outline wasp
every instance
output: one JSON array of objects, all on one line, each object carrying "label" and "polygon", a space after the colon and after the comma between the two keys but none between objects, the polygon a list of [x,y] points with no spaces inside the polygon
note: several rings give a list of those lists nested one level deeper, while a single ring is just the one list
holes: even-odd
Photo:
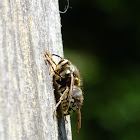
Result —
[{"label": "wasp", "polygon": [[[59,95],[59,99],[56,101],[56,105],[54,109],[54,113],[53,113],[55,116],[58,106],[61,106],[62,112],[62,114],[65,118],[65,116],[70,115],[77,111],[78,116],[77,127],[77,131],[78,133],[81,127],[81,107],[83,103],[83,93],[81,87],[81,79],[79,71],[71,62],[70,60],[66,59],[63,58],[58,55],[54,54],[53,53],[51,57],[46,51],[45,54],[46,58],[45,60],[46,64],[48,62],[51,67],[53,71],[53,78],[55,90],[58,95]],[[53,60],[52,56],[55,56],[59,58],[61,60],[57,63]],[[53,65],[54,63],[55,67],[54,69]]]}]

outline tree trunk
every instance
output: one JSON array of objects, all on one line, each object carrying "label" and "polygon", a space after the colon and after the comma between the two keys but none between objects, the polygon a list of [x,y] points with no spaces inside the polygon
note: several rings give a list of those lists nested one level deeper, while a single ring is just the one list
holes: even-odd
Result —
[{"label": "tree trunk", "polygon": [[[55,105],[55,101],[52,76],[50,66],[45,64],[45,58],[44,54],[46,50],[50,54],[54,53],[63,56],[61,33],[60,16],[59,18],[58,1],[56,0],[2,0],[0,3],[0,140],[57,140],[71,140],[71,128],[69,116],[67,119],[68,122],[65,127],[65,122],[63,118],[59,121],[57,121],[57,117],[53,116],[53,112]],[[56,62],[58,60],[55,58]]]}]

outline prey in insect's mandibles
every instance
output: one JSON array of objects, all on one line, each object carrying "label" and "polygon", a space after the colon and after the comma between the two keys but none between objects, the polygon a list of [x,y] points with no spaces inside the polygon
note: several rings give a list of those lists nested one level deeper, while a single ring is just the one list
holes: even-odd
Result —
[{"label": "prey in insect's mandibles", "polygon": [[[51,67],[53,71],[54,85],[56,93],[60,96],[58,97],[60,97],[58,101],[56,101],[56,106],[55,106],[53,114],[55,115],[59,104],[62,110],[62,113],[64,117],[73,113],[77,111],[78,116],[77,129],[78,133],[81,127],[81,106],[83,102],[83,93],[81,89],[81,79],[79,71],[68,59],[65,59],[59,56],[59,55],[54,54],[53,53],[51,57],[47,52],[45,52],[46,60],[45,58],[46,63],[48,62]],[[60,58],[60,61],[56,64],[57,63],[53,60],[52,56],[55,56]],[[54,68],[52,64],[54,63],[56,67]]]}]

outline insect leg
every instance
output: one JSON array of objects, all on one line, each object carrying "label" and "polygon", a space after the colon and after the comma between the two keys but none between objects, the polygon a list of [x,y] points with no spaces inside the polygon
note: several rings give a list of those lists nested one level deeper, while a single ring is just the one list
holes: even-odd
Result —
[{"label": "insect leg", "polygon": [[68,122],[66,118],[66,116],[64,116],[65,123],[67,124]]},{"label": "insect leg", "polygon": [[48,56],[52,62],[56,65],[57,65],[51,56],[46,52],[45,51],[45,56]]},{"label": "insect leg", "polygon": [[58,57],[62,59],[63,59],[63,58],[56,54],[52,54],[53,57],[53,55]]},{"label": "insect leg", "polygon": [[68,86],[60,98],[58,103],[56,104],[53,114],[54,116],[56,113],[56,111],[58,107],[62,101],[62,100],[66,99],[64,98],[67,93],[68,93],[69,89]]},{"label": "insect leg", "polygon": [[68,98],[69,102],[67,110],[66,109],[64,113],[68,113],[67,112],[69,108],[70,104],[73,94],[74,81],[74,77],[72,72],[71,74],[71,78],[70,85],[70,89],[68,94]]},{"label": "insect leg", "polygon": [[48,59],[45,59],[45,62],[48,62],[52,69],[54,73],[60,77],[61,77],[59,73],[56,71],[54,69],[51,63]]},{"label": "insect leg", "polygon": [[79,133],[81,126],[81,107],[80,105],[77,111],[78,118],[77,123],[77,133]]}]

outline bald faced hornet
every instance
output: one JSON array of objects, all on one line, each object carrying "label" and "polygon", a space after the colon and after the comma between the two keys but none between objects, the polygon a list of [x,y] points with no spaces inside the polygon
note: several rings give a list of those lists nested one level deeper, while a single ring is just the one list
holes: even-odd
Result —
[{"label": "bald faced hornet", "polygon": [[[56,91],[59,96],[59,98],[56,104],[54,111],[54,116],[56,113],[56,111],[59,105],[61,106],[63,116],[66,117],[64,116],[70,115],[76,111],[77,111],[78,117],[77,127],[77,131],[78,133],[81,127],[81,106],[83,102],[83,94],[81,88],[81,80],[80,75],[78,70],[70,61],[59,56],[55,54],[52,54],[52,56],[55,56],[60,58],[60,60],[57,65],[56,63],[50,55],[46,52],[45,51],[45,56],[48,57],[44,60],[49,63],[54,73],[53,72],[54,82],[54,86]],[[53,63],[54,63],[56,67],[54,68],[52,64]]]}]

